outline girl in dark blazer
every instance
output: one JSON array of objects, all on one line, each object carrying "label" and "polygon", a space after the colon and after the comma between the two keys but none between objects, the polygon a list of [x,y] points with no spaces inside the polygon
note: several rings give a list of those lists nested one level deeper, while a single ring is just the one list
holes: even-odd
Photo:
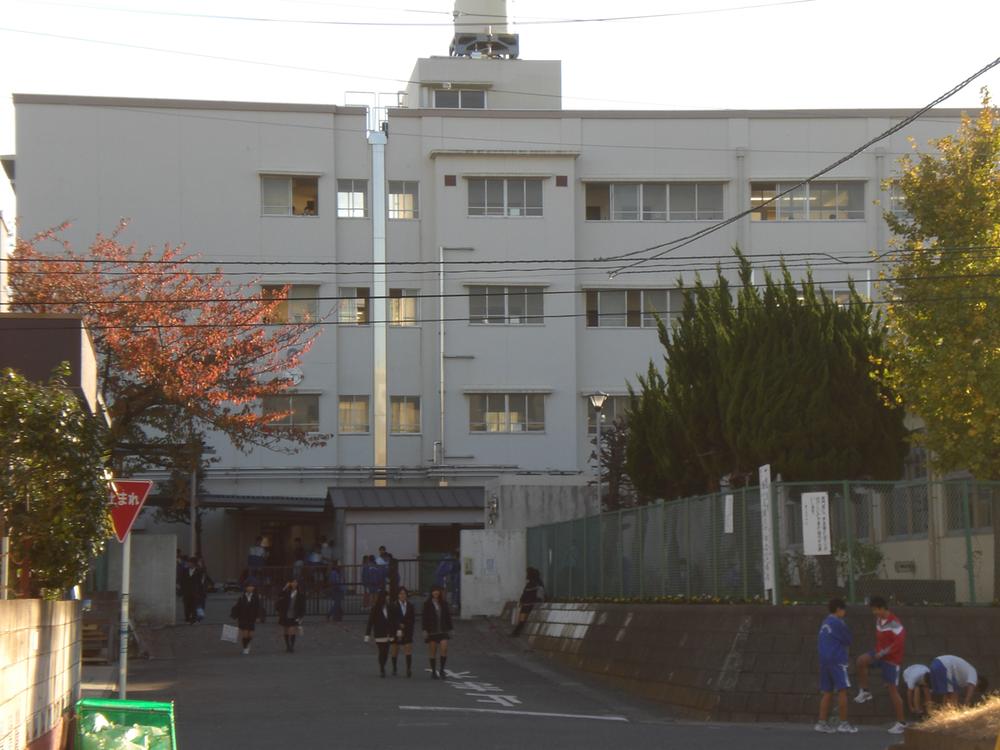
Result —
[{"label": "girl in dark blazer", "polygon": [[543,602],[545,597],[545,592],[539,572],[535,567],[528,567],[526,573],[526,583],[519,600],[519,607],[517,623],[510,635],[515,637],[519,635],[535,604]]},{"label": "girl in dark blazer", "polygon": [[398,589],[396,601],[392,603],[391,614],[395,629],[395,639],[391,646],[392,674],[397,675],[397,663],[400,646],[403,647],[406,663],[406,677],[412,677],[412,646],[415,623],[415,607],[408,599],[408,590],[401,585]]},{"label": "girl in dark blazer", "polygon": [[237,620],[242,646],[242,654],[246,655],[250,653],[250,643],[253,637],[256,621],[260,618],[261,608],[260,596],[256,593],[256,579],[248,578],[244,584],[244,592],[237,600],[231,610],[231,618]]},{"label": "girl in dark blazer", "polygon": [[[432,586],[430,597],[425,601],[422,614],[422,625],[423,635],[429,649],[432,679],[446,679],[446,673],[445,669],[450,633],[453,628],[450,611],[441,586]],[[440,671],[438,671],[436,656],[440,650]]]},{"label": "girl in dark blazer", "polygon": [[364,639],[366,643],[373,639],[376,643],[378,651],[378,660],[380,672],[380,677],[385,678],[385,666],[388,656],[390,642],[394,641],[395,631],[395,623],[392,608],[387,600],[386,592],[382,590],[377,593],[375,603],[370,611]]},{"label": "girl in dark blazer", "polygon": [[279,620],[279,625],[283,627],[286,650],[289,654],[294,652],[295,640],[305,613],[305,595],[298,589],[297,580],[293,578],[286,583],[275,605],[275,609]]}]

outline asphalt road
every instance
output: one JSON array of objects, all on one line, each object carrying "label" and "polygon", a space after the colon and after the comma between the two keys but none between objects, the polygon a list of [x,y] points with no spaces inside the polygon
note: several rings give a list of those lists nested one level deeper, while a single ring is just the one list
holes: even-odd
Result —
[{"label": "asphalt road", "polygon": [[[672,719],[665,708],[607,688],[588,677],[555,666],[530,652],[524,639],[511,639],[488,621],[461,622],[452,641],[446,682],[430,679],[424,644],[415,645],[414,678],[396,677],[379,678],[374,646],[362,643],[363,621],[328,623],[319,618],[308,619],[294,655],[285,653],[280,631],[273,619],[259,628],[249,656],[241,655],[238,647],[219,640],[222,621],[157,630],[151,637],[152,659],[131,661],[129,699],[175,700],[179,750],[238,749],[371,748],[492,749],[653,747],[657,748],[767,750],[792,750],[847,747],[871,750],[887,748],[893,739],[883,728],[862,727],[857,735],[818,735],[810,725],[709,724]],[[209,609],[228,611],[228,599]]]}]

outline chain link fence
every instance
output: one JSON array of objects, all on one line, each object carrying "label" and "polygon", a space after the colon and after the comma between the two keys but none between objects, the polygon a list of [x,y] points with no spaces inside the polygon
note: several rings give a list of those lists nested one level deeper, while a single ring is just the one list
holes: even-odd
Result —
[{"label": "chain link fence", "polygon": [[[772,485],[775,587],[778,600],[818,601],[837,595],[857,603],[876,592],[898,603],[973,604],[993,601],[994,552],[992,523],[1000,508],[1000,482],[922,480],[910,482],[777,482]],[[762,522],[758,487],[652,504],[528,529],[528,564],[540,570],[549,595],[560,599],[603,598],[711,597],[745,599],[764,596]],[[824,493],[828,512],[823,524],[829,529],[829,553],[809,555],[803,537],[803,494]]]}]

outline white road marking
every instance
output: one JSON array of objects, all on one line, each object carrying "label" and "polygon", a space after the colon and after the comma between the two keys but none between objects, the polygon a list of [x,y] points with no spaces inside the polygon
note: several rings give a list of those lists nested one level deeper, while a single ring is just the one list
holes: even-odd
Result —
[{"label": "white road marking", "polygon": [[418,711],[457,712],[499,714],[525,716],[544,718],[559,718],[582,719],[625,722],[629,721],[626,717],[609,715],[586,715],[562,713],[533,712],[529,711],[496,709],[453,707],[400,705],[399,710]]}]

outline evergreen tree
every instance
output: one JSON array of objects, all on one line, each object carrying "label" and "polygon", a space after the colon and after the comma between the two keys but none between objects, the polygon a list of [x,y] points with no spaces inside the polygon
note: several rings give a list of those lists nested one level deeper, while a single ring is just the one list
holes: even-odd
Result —
[{"label": "evergreen tree", "polygon": [[903,413],[877,379],[883,359],[884,324],[851,285],[849,301],[840,304],[816,286],[810,276],[798,286],[783,263],[778,278],[766,273],[761,290],[753,285],[750,261],[736,249],[739,282],[735,291],[719,269],[711,287],[697,279],[693,287],[684,289],[684,309],[670,331],[661,320],[658,335],[666,353],[663,376],[652,363],[630,399],[627,471],[642,494],[665,498],[715,490],[724,476],[737,486],[756,476],[757,466],[769,462],[786,480],[871,478],[890,479],[898,477],[906,449]]}]

